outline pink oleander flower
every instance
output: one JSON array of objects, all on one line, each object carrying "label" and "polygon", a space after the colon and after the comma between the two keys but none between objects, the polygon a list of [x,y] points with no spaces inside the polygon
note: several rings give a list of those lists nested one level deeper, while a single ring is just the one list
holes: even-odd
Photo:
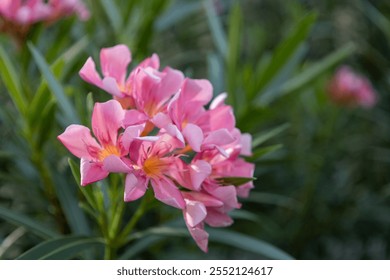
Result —
[{"label": "pink oleander flower", "polygon": [[34,0],[24,0],[26,1],[18,0],[2,0],[0,3],[0,17],[5,21],[10,22],[14,22],[18,25],[30,25],[39,21],[43,20],[50,15],[51,10],[49,5],[42,1]]},{"label": "pink oleander flower", "polygon": [[81,185],[83,186],[104,179],[111,172],[129,172],[131,168],[123,157],[129,152],[122,146],[122,136],[118,135],[122,127],[122,123],[124,115],[124,111],[119,103],[114,100],[103,103],[96,103],[92,115],[92,129],[98,142],[92,137],[89,128],[81,125],[70,125],[58,138],[71,153],[81,159],[80,172],[81,170]]},{"label": "pink oleander flower", "polygon": [[0,0],[0,32],[4,32],[10,34],[20,42],[22,42],[30,29],[33,25],[39,22],[42,22],[46,24],[50,24],[62,18],[76,14],[83,20],[89,19],[89,12],[88,10],[81,0],[52,0],[48,1],[40,0]]},{"label": "pink oleander flower", "polygon": [[[208,234],[205,229],[205,225],[216,227],[229,226],[233,221],[228,215],[230,211],[241,207],[237,197],[247,197],[254,184],[245,178],[253,178],[254,164],[246,162],[242,156],[251,156],[251,136],[237,129],[232,107],[223,103],[227,96],[224,92],[212,100],[213,90],[211,83],[207,80],[184,78],[183,72],[167,67],[159,71],[159,57],[155,54],[145,60],[128,73],[127,68],[131,61],[131,51],[124,45],[118,45],[113,47],[101,49],[100,60],[102,76],[96,70],[95,62],[89,57],[80,71],[82,79],[108,92],[114,99],[105,103],[95,105],[93,114],[92,129],[98,142],[91,135],[88,128],[78,125],[71,125],[58,138],[73,154],[81,159],[82,186],[103,179],[111,172],[125,173],[124,201],[128,202],[136,200],[143,196],[148,188],[152,189],[156,199],[170,206],[181,209],[187,228],[198,246],[206,253],[208,246]],[[236,186],[226,177],[244,177],[246,183]]]},{"label": "pink oleander flower", "polygon": [[330,97],[335,103],[343,106],[352,107],[361,107],[368,108],[372,107],[376,104],[377,100],[377,95],[370,82],[367,78],[357,74],[348,66],[343,66],[337,70],[335,75],[330,82],[328,88],[328,92]]},{"label": "pink oleander flower", "polygon": [[[155,54],[143,61],[127,75],[127,69],[132,59],[130,50],[124,45],[118,45],[108,48],[103,48],[100,53],[100,61],[103,77],[101,78],[96,69],[95,63],[91,57],[89,57],[79,73],[83,80],[96,86],[104,90],[120,101],[124,108],[137,108],[137,110],[130,112],[130,120],[136,119],[147,120],[165,108],[167,100],[177,91],[180,86],[183,76],[182,72],[166,67],[161,73],[158,69],[160,64],[158,56]],[[136,114],[136,118],[131,114]]]}]

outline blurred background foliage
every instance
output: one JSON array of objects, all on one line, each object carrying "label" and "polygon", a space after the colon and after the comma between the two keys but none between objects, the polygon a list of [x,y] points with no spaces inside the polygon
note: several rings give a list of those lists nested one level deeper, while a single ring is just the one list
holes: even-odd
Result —
[{"label": "blurred background foliage", "polygon": [[[5,35],[0,36],[0,259],[12,259],[38,244],[25,258],[102,258],[100,235],[85,207],[84,200],[68,165],[69,154],[55,138],[70,123],[89,124],[93,101],[107,100],[108,95],[82,81],[77,73],[89,55],[97,59],[100,48],[125,43],[132,51],[134,64],[155,52],[160,56],[161,63],[181,70],[190,77],[211,79],[215,95],[224,91],[229,93],[228,101],[234,108],[239,129],[253,135],[254,156],[248,159],[256,163],[256,187],[241,209],[232,213],[235,223],[229,229],[210,229],[209,254],[202,254],[187,234],[178,211],[161,207],[141,218],[128,246],[121,249],[119,258],[159,259],[216,259],[278,258],[317,259],[387,259],[390,255],[390,96],[390,3],[385,0],[336,1],[292,0],[192,1],[86,0],[92,16],[88,22],[81,22],[74,18],[65,19],[52,26],[34,26],[26,44],[18,45]],[[370,79],[379,96],[379,103],[371,110],[342,108],[329,101],[326,91],[327,84],[337,66],[347,64]],[[129,220],[139,203],[135,202],[126,205]],[[104,191],[115,177],[95,187]],[[90,247],[81,255],[75,253]]]}]

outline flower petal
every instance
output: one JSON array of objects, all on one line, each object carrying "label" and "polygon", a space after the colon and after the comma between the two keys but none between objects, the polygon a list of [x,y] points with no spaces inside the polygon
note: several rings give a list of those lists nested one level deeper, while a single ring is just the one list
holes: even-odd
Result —
[{"label": "flower petal", "polygon": [[108,48],[103,48],[100,53],[100,61],[102,68],[103,75],[106,77],[113,77],[117,83],[122,85],[124,84],[127,72],[127,67],[131,61],[131,53],[126,45],[121,44]]},{"label": "flower petal", "polygon": [[131,110],[126,110],[123,122],[124,127],[141,124],[146,122],[149,118],[143,113],[137,110],[133,109]]},{"label": "flower petal", "polygon": [[145,177],[139,176],[134,175],[133,173],[129,173],[126,177],[125,184],[124,201],[126,202],[133,201],[143,196],[145,193],[147,189],[148,181]]},{"label": "flower petal", "polygon": [[90,57],[89,57],[79,72],[80,77],[85,81],[96,86],[101,88],[103,87],[103,83],[101,78],[97,71],[96,72],[96,67],[94,62],[92,58]]},{"label": "flower petal", "polygon": [[115,100],[111,100],[104,103],[96,103],[92,115],[92,128],[95,135],[103,146],[107,144],[116,146],[117,142],[118,133],[118,129],[121,128],[124,116],[124,111],[121,106],[119,102]]},{"label": "flower petal", "polygon": [[202,130],[200,127],[194,124],[188,123],[183,130],[183,134],[186,140],[191,147],[195,152],[200,152],[201,150],[201,146],[204,138]]},{"label": "flower petal", "polygon": [[188,224],[190,227],[194,227],[200,223],[206,218],[207,212],[205,205],[201,203],[196,201],[186,200],[186,208],[184,212],[185,214],[185,219]]},{"label": "flower petal", "polygon": [[91,162],[87,159],[83,158],[82,157],[80,166],[81,178],[81,185],[84,186],[94,182],[99,181],[107,177],[109,173],[105,170],[104,169],[101,163],[93,162]]},{"label": "flower petal", "polygon": [[212,169],[211,165],[207,162],[203,160],[198,160],[196,161],[190,165],[190,170],[192,187],[196,190],[199,190],[203,182],[211,173]]},{"label": "flower petal", "polygon": [[117,83],[115,79],[111,77],[105,77],[102,82],[102,89],[103,89],[112,95],[119,98],[124,98],[125,96],[120,90]]},{"label": "flower petal", "polygon": [[233,222],[232,218],[228,215],[225,213],[218,211],[215,209],[212,208],[207,210],[207,216],[205,220],[205,221],[209,226],[216,227],[225,227],[230,226]]},{"label": "flower petal", "polygon": [[121,160],[121,158],[115,155],[108,155],[103,161],[103,166],[106,171],[112,173],[127,173],[131,171],[131,169],[125,162]]},{"label": "flower petal", "polygon": [[144,129],[145,125],[136,125],[132,126],[128,126],[125,130],[122,136],[122,144],[125,150],[128,151],[133,140],[140,136],[142,132]]},{"label": "flower petal", "polygon": [[178,189],[174,184],[173,182],[168,179],[163,178],[161,179],[152,179],[152,185],[155,195],[156,199],[157,199],[168,205],[181,209],[185,209],[185,203],[180,191]]},{"label": "flower petal", "polygon": [[91,136],[90,129],[84,126],[80,125],[69,125],[66,129],[62,134],[57,137],[62,143],[71,153],[77,157],[81,158],[85,158],[89,160],[96,159],[98,153],[101,148],[94,138]]},{"label": "flower petal", "polygon": [[187,227],[189,231],[189,232],[196,243],[201,250],[207,253],[208,249],[208,239],[209,235],[204,229],[203,222],[195,227],[190,227],[187,223]]}]

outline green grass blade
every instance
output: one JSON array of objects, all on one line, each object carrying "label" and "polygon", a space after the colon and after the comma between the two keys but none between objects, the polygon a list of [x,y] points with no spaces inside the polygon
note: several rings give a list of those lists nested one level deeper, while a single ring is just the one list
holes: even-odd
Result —
[{"label": "green grass blade", "polygon": [[210,236],[210,241],[221,243],[226,245],[235,247],[241,250],[245,250],[259,255],[268,259],[285,260],[289,260],[294,258],[289,254],[274,246],[268,243],[254,238],[250,236],[223,229],[208,229]]},{"label": "green grass blade", "polygon": [[252,148],[256,148],[258,146],[262,144],[266,141],[272,138],[286,130],[290,125],[291,124],[285,123],[270,130],[263,133],[258,134],[253,137],[252,146]]},{"label": "green grass blade", "polygon": [[103,242],[99,239],[95,238],[75,237],[64,237],[43,242],[32,248],[23,254],[18,257],[19,260],[63,260],[70,259],[74,257],[80,253],[88,249],[98,246],[102,246]]},{"label": "green grass blade", "polygon": [[115,1],[109,0],[100,0],[100,2],[105,12],[114,31],[118,34],[122,26],[123,20],[122,16],[115,3]]},{"label": "green grass blade", "polygon": [[26,113],[26,106],[27,102],[23,94],[21,86],[21,81],[18,80],[18,76],[14,67],[8,55],[0,45],[0,75],[6,87],[11,98],[19,112],[23,115]]},{"label": "green grass blade", "polygon": [[66,119],[67,124],[75,123],[79,123],[79,119],[77,116],[76,112],[69,99],[65,94],[64,90],[55,77],[50,69],[50,68],[41,53],[30,43],[27,44],[29,48],[37,65],[47,82],[49,87],[56,98],[58,106],[61,108]]},{"label": "green grass blade", "polygon": [[0,217],[10,223],[14,224],[18,226],[21,226],[28,230],[45,239],[50,238],[52,238],[60,236],[60,234],[51,229],[46,225],[41,224],[34,220],[26,216],[11,210],[4,208],[0,206]]},{"label": "green grass blade", "polygon": [[213,4],[211,0],[204,0],[204,6],[212,37],[217,48],[220,54],[224,57],[226,57],[228,48],[227,40],[220,19],[217,15]]},{"label": "green grass blade", "polygon": [[[288,94],[297,90],[303,87],[308,84],[333,67],[352,54],[357,49],[353,43],[350,43],[330,54],[324,58],[320,61],[314,64],[303,71],[299,74],[289,80],[276,90],[278,91],[271,94],[278,97]],[[256,102],[258,106],[263,106],[266,102],[262,99],[262,95]]]}]

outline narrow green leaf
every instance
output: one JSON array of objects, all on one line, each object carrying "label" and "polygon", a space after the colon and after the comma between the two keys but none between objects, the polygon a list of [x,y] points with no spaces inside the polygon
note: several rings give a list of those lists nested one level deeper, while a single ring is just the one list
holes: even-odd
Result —
[{"label": "narrow green leaf", "polygon": [[97,238],[73,237],[64,237],[62,238],[54,239],[47,241],[41,243],[26,252],[18,257],[17,259],[22,260],[63,260],[70,259],[76,256],[80,253],[88,249],[103,245],[103,241]]},{"label": "narrow green leaf", "polygon": [[268,83],[272,80],[283,67],[289,59],[296,51],[308,35],[314,23],[316,18],[316,14],[310,13],[300,21],[290,33],[288,37],[279,45],[275,51],[269,64],[265,70],[261,74],[258,80],[258,87],[257,92],[266,87]]},{"label": "narrow green leaf", "polygon": [[167,29],[177,24],[182,20],[187,18],[196,12],[201,11],[202,7],[200,0],[195,2],[183,3],[179,3],[174,5],[157,20],[156,24],[156,28],[158,31],[162,31]]},{"label": "narrow green leaf", "polygon": [[[279,88],[274,90],[278,91],[271,94],[278,97],[282,96],[295,91],[303,87],[312,81],[316,79],[330,69],[352,54],[357,49],[353,43],[350,43],[339,49],[317,62],[286,82]],[[266,105],[261,95],[257,100],[257,105],[262,106]]]},{"label": "narrow green leaf", "polygon": [[258,134],[253,137],[252,146],[252,148],[256,148],[258,146],[262,144],[266,141],[272,138],[286,130],[290,125],[291,124],[286,123],[281,125],[280,125],[268,131]]},{"label": "narrow green leaf", "polygon": [[231,186],[229,185],[239,186],[248,183],[248,182],[256,180],[258,178],[252,177],[219,177],[221,178],[216,178],[217,182],[225,186]]},{"label": "narrow green leaf", "polygon": [[75,111],[69,99],[66,95],[62,87],[57,80],[53,74],[41,53],[30,43],[28,43],[28,46],[38,67],[45,78],[47,82],[49,87],[56,98],[58,105],[61,109],[66,119],[67,124],[75,123],[79,123],[79,120]]},{"label": "narrow green leaf", "polygon": [[122,26],[123,20],[122,16],[118,9],[118,8],[115,3],[115,1],[107,0],[100,0],[100,2],[106,14],[113,29],[118,34]]},{"label": "narrow green leaf", "polygon": [[241,37],[242,13],[240,7],[237,2],[231,11],[229,18],[229,27],[228,40],[229,38],[228,50],[226,59],[227,65],[227,71],[228,75],[227,82],[227,88],[230,93],[228,96],[230,102],[233,106],[238,103],[239,93],[237,89],[237,83],[239,58],[241,41]]},{"label": "narrow green leaf", "polygon": [[253,155],[249,157],[246,157],[247,161],[254,162],[258,161],[263,157],[282,148],[284,146],[281,144],[276,144],[274,145],[267,146],[265,147],[261,147],[253,151]]},{"label": "narrow green leaf", "polygon": [[51,229],[46,225],[41,224],[34,220],[26,216],[8,209],[1,207],[0,208],[0,217],[9,222],[18,226],[21,226],[41,237],[45,239],[48,238],[52,238],[60,236],[61,235]]},{"label": "narrow green leaf", "polygon": [[250,236],[223,229],[208,229],[210,241],[221,243],[226,245],[235,247],[241,250],[245,250],[262,256],[269,259],[283,260],[287,260],[294,259],[289,254],[274,246],[268,243],[254,238]]},{"label": "narrow green leaf", "polygon": [[0,45],[0,75],[6,87],[11,98],[19,112],[24,115],[26,111],[26,106],[27,102],[23,94],[21,86],[21,82],[18,78],[15,68],[11,62],[8,55]]},{"label": "narrow green leaf", "polygon": [[244,198],[245,201],[258,203],[263,204],[268,204],[293,209],[299,209],[301,206],[299,202],[289,197],[287,197],[282,195],[264,192],[251,192],[250,196],[246,198]]},{"label": "narrow green leaf", "polygon": [[52,140],[48,137],[52,131],[53,126],[55,121],[56,106],[56,102],[52,99],[45,107],[42,112],[42,116],[41,121],[38,126],[38,129],[36,134],[37,138],[37,148],[42,151],[43,146],[48,140]]},{"label": "narrow green leaf", "polygon": [[228,46],[226,36],[223,29],[222,24],[219,17],[217,16],[214,5],[211,0],[204,0],[204,7],[211,32],[212,37],[215,44],[218,50],[223,57],[226,57],[227,53],[227,50]]}]

